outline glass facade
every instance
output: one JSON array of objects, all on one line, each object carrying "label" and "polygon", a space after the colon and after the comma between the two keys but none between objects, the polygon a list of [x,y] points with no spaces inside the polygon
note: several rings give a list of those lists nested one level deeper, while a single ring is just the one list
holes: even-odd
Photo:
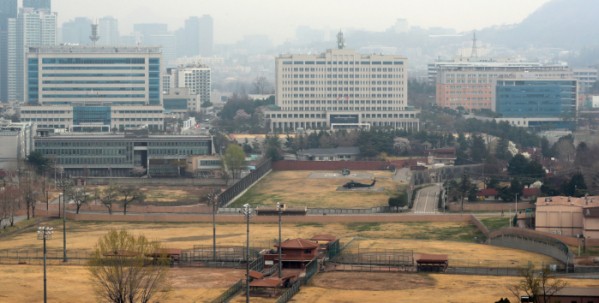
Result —
[{"label": "glass facade", "polygon": [[156,58],[150,58],[149,61],[149,103],[155,105],[160,104],[160,97],[161,93],[160,84],[160,59]]},{"label": "glass facade", "polygon": [[170,99],[165,98],[163,101],[165,110],[186,110],[187,108],[187,99]]},{"label": "glass facade", "polygon": [[31,103],[39,103],[39,59],[28,59],[28,76],[27,74],[28,82],[28,101]]},{"label": "glass facade", "polygon": [[73,107],[73,125],[79,125],[87,123],[101,123],[104,125],[111,125],[111,107]]},{"label": "glass facade", "polygon": [[500,114],[504,117],[559,117],[562,113],[575,110],[576,106],[576,81],[568,80],[498,80],[496,88],[496,112]]}]

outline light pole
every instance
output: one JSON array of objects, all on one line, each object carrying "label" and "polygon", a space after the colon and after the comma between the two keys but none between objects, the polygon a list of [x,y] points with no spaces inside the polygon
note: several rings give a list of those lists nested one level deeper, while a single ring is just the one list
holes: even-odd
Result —
[{"label": "light pole", "polygon": [[39,240],[43,240],[43,255],[44,277],[43,279],[44,283],[44,303],[48,302],[47,301],[47,293],[46,280],[47,282],[46,273],[46,240],[50,240],[52,237],[53,232],[53,228],[49,227],[39,227],[38,232],[37,239]]},{"label": "light pole", "polygon": [[278,264],[279,268],[279,273],[278,277],[281,278],[282,276],[282,257],[281,238],[281,221],[282,209],[282,205],[278,202],[277,201],[277,206],[279,218],[279,245],[278,249],[279,255],[279,260]]},{"label": "light pole", "polygon": [[249,303],[250,289],[250,278],[249,274],[250,268],[249,269],[250,263],[250,253],[249,246],[250,248],[249,237],[249,222],[251,218],[251,209],[249,204],[245,204],[243,212],[245,216],[245,218],[247,222],[247,252],[246,273],[246,303]]},{"label": "light pole", "polygon": [[[63,250],[63,262],[67,262],[68,261],[67,257],[66,242],[66,188],[70,186],[71,184],[69,180],[67,179],[62,179],[62,177],[59,183],[59,187],[62,187],[63,191],[62,198],[63,196]],[[59,205],[59,213],[60,211],[60,203]]]},{"label": "light pole", "polygon": [[212,193],[208,195],[211,201],[212,201],[213,209],[213,261],[216,262],[216,233],[215,216],[217,208],[217,202],[218,196]]}]

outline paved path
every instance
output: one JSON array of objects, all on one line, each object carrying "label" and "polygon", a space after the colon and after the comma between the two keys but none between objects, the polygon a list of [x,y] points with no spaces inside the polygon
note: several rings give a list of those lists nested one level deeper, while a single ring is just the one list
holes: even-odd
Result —
[{"label": "paved path", "polygon": [[415,200],[413,208],[413,214],[424,214],[429,215],[438,213],[438,198],[441,188],[441,184],[434,184],[434,186],[424,188],[419,191]]}]

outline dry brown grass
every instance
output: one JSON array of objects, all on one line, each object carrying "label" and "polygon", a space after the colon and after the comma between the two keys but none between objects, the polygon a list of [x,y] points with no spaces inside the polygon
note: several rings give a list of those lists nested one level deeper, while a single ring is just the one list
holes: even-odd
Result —
[{"label": "dry brown grass", "polygon": [[[313,171],[273,171],[266,176],[232,204],[237,207],[248,203],[253,206],[264,205],[274,205],[278,202],[288,203],[295,206],[305,206],[309,208],[369,208],[375,206],[388,206],[388,198],[396,193],[403,185],[391,179],[392,173],[387,171],[352,171],[352,173],[372,173],[377,179],[376,187],[385,187],[383,192],[336,192],[337,188],[349,182],[348,178],[330,179],[307,179]],[[369,183],[369,180],[361,179],[355,179],[356,182]],[[318,171],[322,173],[327,171]]]},{"label": "dry brown grass", "polygon": [[[503,297],[507,297],[513,302],[517,302],[507,287],[516,283],[520,279],[516,277],[470,276],[434,274],[422,274],[378,273],[374,274],[354,273],[342,273],[334,272],[316,275],[307,287],[303,287],[293,299],[298,302],[336,303],[349,302],[435,302],[494,302]],[[389,281],[399,280],[412,287],[408,288],[401,284],[396,287],[391,285],[383,291],[369,290],[365,286],[363,290],[355,290],[356,285],[363,285],[367,286],[384,277]],[[577,287],[598,287],[599,283],[595,280],[585,280],[573,279],[567,280],[570,286]],[[351,284],[341,283],[337,285],[331,284],[328,280],[335,280],[339,274],[353,275],[354,279]],[[420,279],[425,281],[419,283]]]},{"label": "dry brown grass", "polygon": [[[214,190],[214,188],[206,187],[182,186],[154,186],[150,187],[140,187],[139,190],[143,192],[146,196],[145,202],[157,202],[170,203],[181,202],[196,201],[198,202],[210,192]],[[107,188],[107,186],[88,186],[88,190],[103,190]]]},{"label": "dry brown grass", "polygon": [[[173,291],[165,302],[210,302],[244,276],[244,270],[192,268],[184,269],[173,268],[170,273],[173,284]],[[0,266],[0,302],[7,303],[30,303],[43,301],[43,266],[12,265],[10,266]],[[82,266],[49,266],[47,270],[48,302],[97,302],[90,283],[88,272]]]},{"label": "dry brown grass", "polygon": [[[424,223],[391,223],[379,224],[375,223],[287,224],[282,225],[282,239],[302,237],[308,239],[314,235],[327,233],[335,235],[345,241],[354,236],[366,237],[355,241],[363,248],[413,249],[415,254],[426,253],[448,254],[451,260],[491,260],[490,265],[496,266],[496,261],[525,263],[531,260],[537,263],[545,262],[550,263],[556,261],[543,255],[518,250],[464,242],[435,241],[439,240],[455,240],[461,238],[462,233],[469,234],[477,229],[469,223],[447,222]],[[112,229],[124,229],[133,234],[142,234],[151,239],[156,239],[171,248],[191,249],[195,245],[212,245],[212,225],[208,223],[188,224],[166,223],[135,223],[67,221],[67,248],[71,250],[91,250],[100,237]],[[245,224],[217,224],[217,245],[242,246],[246,239]],[[19,234],[2,239],[1,249],[40,250],[40,241],[36,240],[36,229],[32,228]],[[278,224],[251,224],[250,228],[251,242],[261,246],[275,243],[274,240],[278,238]],[[44,224],[55,227],[55,238],[47,242],[49,250],[62,250],[62,220],[56,220]],[[429,240],[407,240],[421,234],[430,234]]]}]

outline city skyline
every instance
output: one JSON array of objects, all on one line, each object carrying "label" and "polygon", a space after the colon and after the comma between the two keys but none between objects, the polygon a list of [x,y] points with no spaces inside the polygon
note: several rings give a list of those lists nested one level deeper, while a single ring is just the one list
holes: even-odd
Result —
[{"label": "city skyline", "polygon": [[53,0],[53,10],[59,13],[59,24],[78,17],[97,18],[112,16],[119,20],[121,36],[132,32],[134,23],[167,23],[170,31],[184,26],[184,21],[191,16],[211,15],[214,20],[214,43],[221,44],[234,43],[245,36],[267,32],[271,40],[276,44],[295,39],[295,31],[298,26],[309,25],[315,29],[325,29],[352,28],[373,31],[383,31],[393,26],[397,18],[406,18],[410,25],[427,28],[434,27],[454,28],[459,32],[478,30],[491,26],[518,23],[550,0],[530,0],[525,2],[513,0],[506,0],[501,2],[491,1],[457,0],[449,2],[438,0],[427,0],[425,6],[437,8],[433,10],[422,10],[423,5],[422,1],[408,0],[401,3],[387,0],[381,0],[368,7],[349,1],[330,1],[323,3],[312,0],[305,1],[301,7],[296,7],[292,10],[279,6],[273,6],[274,1],[260,0],[250,3],[238,0],[197,2],[185,0],[180,0],[166,7],[160,6],[161,2],[156,0],[141,1],[137,0],[128,1],[129,5],[115,12],[114,7],[122,6],[122,2],[114,0],[107,0],[100,3],[86,0],[77,1],[82,5],[75,7],[67,0]]}]

